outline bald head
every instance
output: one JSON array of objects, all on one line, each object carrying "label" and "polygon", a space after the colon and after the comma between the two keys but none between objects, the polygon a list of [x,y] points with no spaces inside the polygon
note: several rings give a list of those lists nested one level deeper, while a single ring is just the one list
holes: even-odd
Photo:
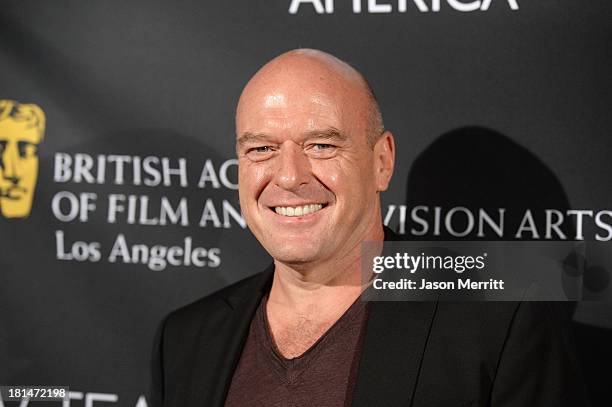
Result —
[{"label": "bald head", "polygon": [[347,63],[325,52],[312,49],[296,49],[277,56],[262,67],[249,81],[241,94],[236,113],[236,121],[237,129],[243,127],[246,110],[252,110],[253,106],[278,107],[294,104],[297,110],[301,107],[297,106],[299,98],[309,97],[323,104],[335,103],[343,106],[331,106],[339,110],[350,110],[361,124],[359,128],[364,131],[368,145],[372,147],[384,131],[382,116],[372,88],[361,74]]}]

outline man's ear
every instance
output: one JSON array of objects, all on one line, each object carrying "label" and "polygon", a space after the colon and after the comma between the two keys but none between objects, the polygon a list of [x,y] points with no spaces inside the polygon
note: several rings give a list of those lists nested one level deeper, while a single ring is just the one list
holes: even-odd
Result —
[{"label": "man's ear", "polygon": [[393,173],[395,160],[395,147],[394,138],[391,132],[385,131],[379,138],[374,147],[374,162],[375,176],[377,192],[385,191],[388,188],[391,177]]}]

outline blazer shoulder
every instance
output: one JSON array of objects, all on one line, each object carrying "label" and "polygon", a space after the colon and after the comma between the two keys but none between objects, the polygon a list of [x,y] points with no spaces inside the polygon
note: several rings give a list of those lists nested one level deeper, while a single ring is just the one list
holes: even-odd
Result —
[{"label": "blazer shoulder", "polygon": [[498,327],[501,332],[506,332],[519,321],[533,321],[533,323],[559,323],[570,318],[571,304],[552,302],[520,301],[502,301],[498,302],[494,301],[473,301],[475,302],[452,303],[441,303],[438,312],[449,316],[449,319],[455,320],[459,320],[463,323],[472,323],[488,330]]},{"label": "blazer shoulder", "polygon": [[265,270],[243,279],[217,291],[179,308],[169,313],[165,319],[165,323],[166,328],[179,326],[182,328],[195,323],[198,325],[202,318],[210,314],[223,307],[232,307],[232,300],[240,300],[257,295],[257,292],[266,286],[271,279],[271,275],[273,270],[273,265]]}]

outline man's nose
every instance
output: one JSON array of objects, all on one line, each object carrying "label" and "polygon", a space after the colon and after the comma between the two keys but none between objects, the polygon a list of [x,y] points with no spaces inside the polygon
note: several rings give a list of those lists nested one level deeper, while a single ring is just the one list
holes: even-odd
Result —
[{"label": "man's nose", "polygon": [[281,146],[278,164],[274,178],[275,183],[280,187],[287,190],[293,190],[304,184],[308,184],[311,170],[309,161],[301,147],[293,142],[286,142]]}]

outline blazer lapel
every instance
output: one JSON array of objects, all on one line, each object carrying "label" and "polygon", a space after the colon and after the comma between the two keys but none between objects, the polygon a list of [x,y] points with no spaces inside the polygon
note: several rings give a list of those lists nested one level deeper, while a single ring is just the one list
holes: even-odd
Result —
[{"label": "blazer lapel", "polygon": [[395,407],[411,405],[426,345],[437,307],[437,302],[417,302],[371,302],[359,370],[352,406],[357,407]]},{"label": "blazer lapel", "polygon": [[263,296],[269,289],[274,266],[272,265],[251,282],[226,297],[219,298],[220,302],[218,310],[212,315],[203,316],[203,323],[199,335],[199,345],[193,363],[192,381],[189,392],[187,406],[208,407],[223,406],[237,365],[248,334],[252,318]]}]

